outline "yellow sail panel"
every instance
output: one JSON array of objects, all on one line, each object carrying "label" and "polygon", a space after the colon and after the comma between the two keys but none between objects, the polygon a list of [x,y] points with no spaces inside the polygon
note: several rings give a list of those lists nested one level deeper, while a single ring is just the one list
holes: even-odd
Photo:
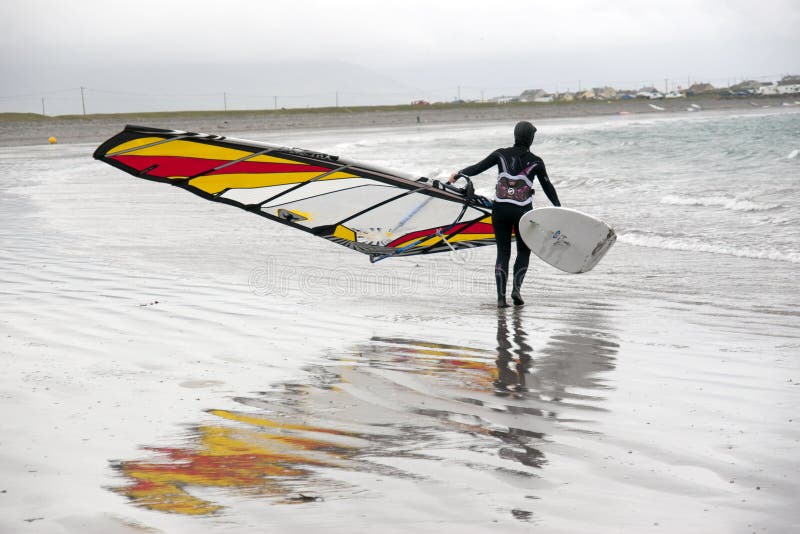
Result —
[{"label": "yellow sail panel", "polygon": [[[125,154],[129,156],[150,156],[181,157],[231,161],[241,159],[254,153],[254,151],[246,151],[223,146],[180,140],[175,140],[150,146],[137,145],[143,147],[139,150],[133,150]],[[268,155],[260,155],[247,159],[251,162],[260,162],[294,164],[303,165],[304,163],[282,158],[273,157]],[[143,140],[139,139],[121,145],[113,151],[126,150],[125,146]],[[135,145],[127,148],[137,148]]]},{"label": "yellow sail panel", "polygon": [[352,230],[342,225],[338,225],[334,231],[333,236],[339,238],[354,242],[356,241],[356,233]]},{"label": "yellow sail panel", "polygon": [[151,144],[165,141],[165,138],[157,137],[143,137],[141,138],[135,139],[121,144],[110,149],[108,154],[111,156],[117,153],[129,150]]}]

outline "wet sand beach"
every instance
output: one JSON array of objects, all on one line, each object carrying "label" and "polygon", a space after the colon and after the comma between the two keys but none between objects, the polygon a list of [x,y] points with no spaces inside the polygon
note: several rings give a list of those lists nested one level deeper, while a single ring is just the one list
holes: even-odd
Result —
[{"label": "wet sand beach", "polygon": [[[96,143],[125,126],[111,118],[84,122],[0,123],[0,420],[0,532],[226,532],[589,532],[788,533],[800,529],[799,483],[800,323],[795,252],[786,248],[745,249],[747,234],[737,235],[738,248],[712,247],[670,219],[689,219],[696,234],[743,224],[791,235],[796,213],[790,186],[775,185],[774,197],[718,198],[705,193],[706,205],[691,205],[653,177],[625,196],[617,192],[631,185],[623,164],[636,166],[634,175],[709,174],[745,165],[736,153],[690,155],[690,163],[669,159],[662,174],[649,146],[640,149],[637,140],[657,135],[661,157],[676,158],[667,143],[675,129],[727,130],[734,124],[795,127],[798,114],[756,115],[721,109],[699,122],[683,122],[689,111],[656,112],[645,103],[632,121],[616,112],[611,123],[571,116],[543,118],[543,149],[560,173],[559,192],[572,205],[604,217],[616,226],[622,238],[594,272],[569,276],[534,261],[525,286],[526,306],[503,310],[494,308],[492,247],[370,264],[364,256],[231,208],[131,177],[91,159]],[[480,155],[475,147],[503,136],[512,117],[421,113],[420,131],[414,113],[363,115],[344,125],[339,114],[269,122],[261,116],[229,120],[223,116],[149,125],[223,133],[342,153],[364,161],[381,153],[381,164],[415,172],[449,169]],[[609,142],[620,178],[587,170],[596,142],[584,130]],[[777,140],[781,153],[759,156],[789,174],[797,162]],[[49,147],[38,139],[60,123],[64,142]],[[672,240],[655,233],[657,224],[676,226]],[[713,211],[713,224],[694,222]]]}]

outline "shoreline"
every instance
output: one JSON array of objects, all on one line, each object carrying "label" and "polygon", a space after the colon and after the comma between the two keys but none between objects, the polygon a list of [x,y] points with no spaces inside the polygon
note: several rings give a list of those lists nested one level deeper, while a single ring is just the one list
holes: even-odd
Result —
[{"label": "shoreline", "polygon": [[642,100],[577,101],[568,103],[491,104],[435,105],[422,107],[400,106],[385,106],[350,108],[324,108],[285,110],[152,112],[48,117],[41,117],[31,114],[20,114],[25,118],[17,118],[12,114],[0,114],[0,147],[48,144],[50,136],[56,137],[59,143],[98,143],[120,131],[128,123],[206,133],[265,131],[280,131],[306,129],[355,128],[452,123],[499,120],[533,120],[637,114],[689,113],[689,106],[697,106],[696,111],[743,110],[796,105],[798,95],[783,95],[778,97],[742,98],[722,98],[715,96],[699,96],[669,100]]}]

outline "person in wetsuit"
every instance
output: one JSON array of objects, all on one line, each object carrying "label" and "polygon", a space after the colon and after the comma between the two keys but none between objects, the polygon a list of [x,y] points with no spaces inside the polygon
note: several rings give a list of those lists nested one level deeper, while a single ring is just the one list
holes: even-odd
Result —
[{"label": "person in wetsuit", "polygon": [[533,208],[534,178],[537,178],[549,201],[555,206],[561,206],[557,193],[548,176],[544,162],[541,158],[530,152],[536,129],[529,121],[522,121],[516,124],[514,131],[515,142],[513,147],[497,149],[480,162],[465,168],[452,175],[449,181],[453,184],[460,176],[472,177],[497,165],[498,172],[492,216],[497,248],[497,257],[495,267],[495,274],[497,289],[498,307],[507,307],[506,292],[511,251],[512,230],[516,236],[517,256],[514,264],[512,298],[514,305],[524,305],[520,290],[529,264],[530,250],[521,238],[518,224],[522,215]]}]

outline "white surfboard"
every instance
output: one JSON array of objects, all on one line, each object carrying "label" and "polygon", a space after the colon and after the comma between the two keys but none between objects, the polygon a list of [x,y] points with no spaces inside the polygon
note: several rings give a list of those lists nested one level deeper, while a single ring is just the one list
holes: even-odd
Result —
[{"label": "white surfboard", "polygon": [[616,235],[613,229],[602,221],[576,210],[566,208],[546,207],[535,209],[522,215],[519,225],[521,237],[534,254],[547,263],[561,270],[571,273],[581,273],[589,271],[599,262],[616,240]]}]

